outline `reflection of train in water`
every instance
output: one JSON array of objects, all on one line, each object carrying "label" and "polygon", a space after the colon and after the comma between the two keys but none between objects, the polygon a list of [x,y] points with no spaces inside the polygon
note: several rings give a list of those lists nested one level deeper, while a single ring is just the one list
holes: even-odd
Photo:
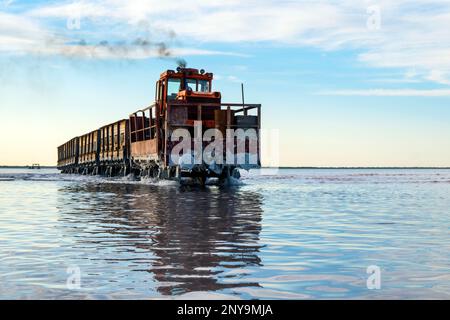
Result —
[{"label": "reflection of train in water", "polygon": [[[241,287],[258,287],[259,284],[242,278],[243,274],[252,268],[261,265],[259,254],[261,248],[260,239],[262,212],[262,196],[257,193],[238,190],[194,189],[187,192],[182,188],[165,188],[143,185],[109,184],[87,184],[64,187],[60,192],[71,194],[76,198],[90,199],[84,205],[65,214],[60,214],[59,224],[66,238],[74,241],[72,248],[82,254],[87,247],[92,256],[83,255],[84,259],[93,259],[102,273],[119,268],[127,270],[126,283],[116,285],[126,285],[149,286],[148,290],[156,290],[163,295],[176,295],[197,291],[215,291]],[[67,207],[62,203],[60,207],[67,211]]]},{"label": "reflection of train in water", "polygon": [[[260,168],[260,147],[261,105],[240,103],[221,103],[221,93],[212,91],[213,74],[188,68],[178,68],[176,72],[170,69],[162,74],[156,84],[155,103],[149,107],[131,114],[129,118],[118,121],[71,140],[58,148],[58,168],[64,173],[100,174],[109,176],[133,173],[137,176],[147,176],[171,179],[185,177],[194,177],[204,184],[206,177],[216,177],[223,180],[231,175],[238,176],[238,168]],[[232,160],[211,162],[205,159],[204,154],[189,153],[189,159],[196,157],[197,162],[185,166],[185,160],[173,159],[173,153],[175,146],[185,139],[173,140],[173,133],[180,129],[186,130],[191,138],[189,144],[195,146],[200,136],[200,144],[204,144],[204,134],[209,129],[216,129],[221,137],[216,134],[208,141],[224,140],[230,137],[231,142],[213,152],[214,156],[222,152],[223,159],[232,153]],[[240,131],[255,131],[254,135],[244,136],[240,143],[239,137],[229,136],[229,130]],[[237,159],[243,153],[244,161]],[[256,160],[249,162],[249,157]],[[200,127],[200,133],[196,128]]]}]

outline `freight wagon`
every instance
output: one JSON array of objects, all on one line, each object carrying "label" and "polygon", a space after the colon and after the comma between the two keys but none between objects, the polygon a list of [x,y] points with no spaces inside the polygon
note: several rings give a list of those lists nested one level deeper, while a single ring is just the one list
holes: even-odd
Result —
[{"label": "freight wagon", "polygon": [[213,74],[189,68],[179,68],[175,71],[168,70],[161,74],[160,78],[156,83],[155,102],[150,106],[132,113],[129,118],[118,121],[71,140],[58,148],[58,168],[64,173],[72,173],[113,176],[133,174],[137,177],[145,176],[164,179],[180,179],[184,177],[190,177],[203,184],[208,177],[216,177],[223,181],[231,176],[239,178],[239,169],[260,168],[260,148],[261,104],[222,103],[220,92],[212,91]]}]

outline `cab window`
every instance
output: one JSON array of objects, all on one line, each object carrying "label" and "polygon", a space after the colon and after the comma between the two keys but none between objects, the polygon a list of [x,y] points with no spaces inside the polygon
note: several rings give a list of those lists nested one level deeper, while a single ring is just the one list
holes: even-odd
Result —
[{"label": "cab window", "polygon": [[178,93],[180,89],[181,80],[173,78],[168,80],[167,95],[167,99],[170,100],[175,100]]},{"label": "cab window", "polygon": [[199,80],[198,83],[198,87],[197,91],[202,92],[210,92],[209,81],[205,80]]},{"label": "cab window", "polygon": [[191,88],[190,89],[195,92],[198,91],[197,88],[197,80],[193,79],[187,79],[186,82],[187,88]]}]

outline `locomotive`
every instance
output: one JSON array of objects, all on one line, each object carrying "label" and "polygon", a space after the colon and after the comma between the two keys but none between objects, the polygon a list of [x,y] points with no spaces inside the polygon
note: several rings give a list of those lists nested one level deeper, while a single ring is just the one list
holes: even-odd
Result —
[{"label": "locomotive", "polygon": [[112,176],[132,174],[136,177],[147,177],[163,179],[174,179],[191,178],[204,185],[207,178],[217,178],[222,182],[230,177],[239,178],[239,169],[261,168],[260,151],[261,104],[231,103],[223,103],[220,91],[212,91],[213,74],[198,69],[179,67],[176,71],[168,70],[162,73],[155,87],[155,101],[152,105],[132,113],[129,117],[107,125],[75,138],[58,147],[58,169],[63,173],[71,173]]}]

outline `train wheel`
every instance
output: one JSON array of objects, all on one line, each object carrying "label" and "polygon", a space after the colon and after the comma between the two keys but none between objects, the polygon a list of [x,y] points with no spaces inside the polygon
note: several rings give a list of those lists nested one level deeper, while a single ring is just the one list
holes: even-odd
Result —
[{"label": "train wheel", "polygon": [[206,183],[206,178],[207,180],[206,176],[200,176],[195,178],[197,179],[196,180],[198,184],[202,187],[205,187]]},{"label": "train wheel", "polygon": [[236,179],[240,179],[241,176],[239,170],[236,168],[234,168],[232,172],[232,177]]}]

